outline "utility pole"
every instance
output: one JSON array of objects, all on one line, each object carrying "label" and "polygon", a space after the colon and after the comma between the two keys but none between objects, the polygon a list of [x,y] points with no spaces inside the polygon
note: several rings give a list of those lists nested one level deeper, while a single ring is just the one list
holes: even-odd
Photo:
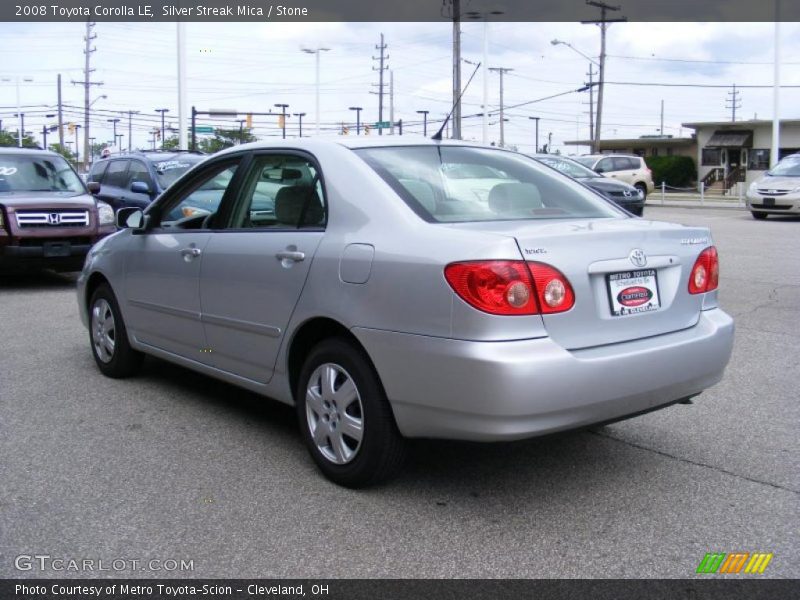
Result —
[{"label": "utility pole", "polygon": [[661,102],[660,123],[660,134],[663,138],[664,132],[664,101],[662,98]]},{"label": "utility pole", "polygon": [[593,0],[586,0],[586,4],[600,9],[601,15],[599,20],[582,21],[583,24],[596,24],[600,26],[601,32],[601,49],[599,59],[599,82],[597,112],[592,151],[597,154],[600,150],[600,146],[602,127],[602,116],[604,92],[606,48],[606,37],[607,29],[610,23],[627,21],[626,18],[611,19],[607,18],[607,11],[618,11],[622,8],[619,6],[612,6],[601,1]]},{"label": "utility pole", "polygon": [[[239,139],[238,144],[242,144],[244,129],[244,125],[246,121],[246,119],[241,119],[243,120],[238,120],[240,126],[239,129]],[[162,144],[163,146],[163,141]]]},{"label": "utility pole", "polygon": [[[84,81],[72,81],[72,84],[84,85],[84,120],[83,131],[84,135],[83,139],[84,149],[84,170],[88,167],[89,144],[90,130],[90,88],[94,85],[99,86],[104,84],[101,82],[91,82],[91,74],[95,69],[90,68],[91,56],[96,50],[92,45],[92,41],[98,37],[91,32],[97,23],[87,21],[86,26],[86,30],[84,38],[85,44],[84,52],[85,56],[84,77]],[[78,148],[76,143],[76,157]]]},{"label": "utility pole", "polygon": [[[80,146],[79,139],[79,133],[82,126],[79,124],[75,124],[75,145],[76,149],[75,154],[75,160],[77,164],[79,161],[79,154],[80,154],[79,150]],[[86,163],[86,157],[84,154],[84,160]]]},{"label": "utility pole", "polygon": [[461,34],[460,30],[461,12],[461,7],[460,0],[449,0],[451,4],[451,13],[453,24],[453,100],[454,108],[451,120],[452,122],[452,139],[461,139],[461,103],[460,99],[461,93]]},{"label": "utility pole", "polygon": [[60,72],[57,76],[57,90],[58,112],[58,132],[59,144],[63,149],[64,145],[63,118],[62,95],[62,81]]},{"label": "utility pole", "polygon": [[128,118],[128,147],[129,153],[132,149],[132,114],[139,114],[140,111],[127,110]]},{"label": "utility pole", "polygon": [[160,131],[161,143],[161,149],[164,150],[165,136],[165,113],[169,112],[169,108],[161,108],[159,109],[155,109],[155,113],[156,112],[161,114],[161,127]]},{"label": "utility pole", "polygon": [[186,129],[187,97],[187,82],[185,41],[186,37],[185,30],[185,23],[179,20],[176,25],[178,92],[177,98],[178,102],[178,148],[181,150],[187,150],[188,146],[188,138]]},{"label": "utility pole", "polygon": [[589,112],[590,118],[589,123],[590,135],[590,139],[594,142],[594,94],[593,90],[594,86],[593,76],[598,73],[593,71],[593,63],[589,62],[589,71],[587,74],[589,78],[588,86],[589,88],[589,95],[590,105]]},{"label": "utility pole", "polygon": [[[377,68],[373,66],[373,70],[377,70],[379,73],[379,81],[378,86],[379,90],[377,93],[379,97],[378,116],[378,121],[383,122],[384,88],[384,71],[388,69],[388,66],[385,66],[385,62],[390,56],[384,52],[388,46],[384,42],[384,34],[381,32],[381,38],[380,45],[374,47],[380,51],[379,57],[372,56],[373,60],[379,60],[379,65]],[[383,135],[383,128],[379,127],[379,135]]]},{"label": "utility pole", "polygon": [[305,112],[300,112],[302,113],[293,113],[293,117],[294,116],[298,117],[299,123],[299,137],[302,138],[302,123],[303,117],[307,115],[306,114]]},{"label": "utility pole", "polygon": [[488,70],[499,73],[499,90],[500,110],[499,114],[500,118],[500,133],[499,146],[504,148],[504,82],[503,75],[506,73],[514,70],[510,68],[493,67]]},{"label": "utility pole", "polygon": [[741,108],[741,101],[739,97],[741,92],[736,90],[736,85],[735,82],[732,86],[732,91],[728,93],[728,97],[726,100],[726,108],[731,109],[731,122],[736,122],[736,112],[737,108]]},{"label": "utility pole", "polygon": [[535,152],[538,153],[539,151],[539,123],[540,117],[529,116],[528,118],[535,121]]},{"label": "utility pole", "polygon": [[394,118],[394,87],[393,70],[390,70],[389,73],[390,77],[389,84],[389,106],[390,114],[389,118],[390,122],[390,135],[394,135],[394,129],[395,125]]}]

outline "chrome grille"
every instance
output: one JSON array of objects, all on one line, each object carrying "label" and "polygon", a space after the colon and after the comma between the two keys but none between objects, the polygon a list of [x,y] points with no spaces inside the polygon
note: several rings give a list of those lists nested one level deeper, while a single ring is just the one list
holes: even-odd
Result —
[{"label": "chrome grille", "polygon": [[790,193],[790,190],[765,189],[764,189],[757,189],[757,193],[764,196],[782,196]]},{"label": "chrome grille", "polygon": [[17,224],[20,228],[33,227],[84,227],[89,225],[89,215],[88,211],[70,211],[62,210],[60,211],[22,211],[16,213]]}]

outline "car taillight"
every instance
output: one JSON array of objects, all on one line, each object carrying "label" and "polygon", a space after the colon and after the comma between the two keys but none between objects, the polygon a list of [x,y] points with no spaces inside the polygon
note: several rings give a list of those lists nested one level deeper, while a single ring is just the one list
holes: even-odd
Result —
[{"label": "car taillight", "polygon": [[717,289],[719,276],[719,266],[718,255],[715,247],[712,246],[702,251],[698,257],[690,273],[688,290],[690,294],[696,294],[705,293]]},{"label": "car taillight", "polygon": [[473,307],[488,313],[498,315],[520,315],[549,314],[568,310],[574,303],[574,294],[568,281],[559,271],[543,263],[519,261],[490,260],[453,263],[446,267],[444,273],[446,279],[457,295]]},{"label": "car taillight", "polygon": [[528,262],[528,266],[533,276],[539,306],[542,314],[549,314],[567,311],[573,307],[575,300],[574,292],[568,280],[560,271],[549,265],[537,262]]},{"label": "car taillight", "polygon": [[502,315],[529,315],[538,313],[531,276],[524,261],[510,261],[494,260],[492,261],[475,261],[455,263],[446,266],[444,272],[446,279],[458,296],[475,308],[491,314]]}]

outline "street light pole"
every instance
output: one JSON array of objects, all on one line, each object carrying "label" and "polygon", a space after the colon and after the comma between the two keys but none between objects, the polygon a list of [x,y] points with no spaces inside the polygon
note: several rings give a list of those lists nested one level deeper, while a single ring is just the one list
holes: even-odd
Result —
[{"label": "street light pole", "polygon": [[[15,78],[16,92],[16,100],[18,124],[18,146],[22,148],[22,144],[24,125],[24,116],[21,111],[20,90],[20,81],[27,82],[32,82],[33,78],[16,76]],[[12,78],[2,78],[0,81],[5,81],[10,82]]]},{"label": "street light pole", "polygon": [[107,121],[112,123],[113,125],[113,144],[116,145],[117,141],[117,123],[121,120],[118,118],[114,118],[112,119],[107,119]]},{"label": "street light pole", "polygon": [[539,123],[540,117],[529,116],[528,118],[531,120],[535,120],[535,152],[538,153],[539,151]]},{"label": "street light pole", "polygon": [[355,107],[351,106],[348,110],[356,111],[357,117],[357,135],[360,135],[360,113],[363,108],[361,107]]},{"label": "street light pole", "polygon": [[305,115],[306,117],[306,112],[303,112],[299,113],[293,113],[294,116],[298,117],[299,121],[299,137],[303,138],[302,137],[302,120]]},{"label": "street light pole", "polygon": [[161,108],[159,109],[155,109],[155,113],[156,112],[161,114],[161,128],[160,132],[161,140],[161,149],[164,150],[165,140],[165,113],[169,112],[169,109],[165,108]]},{"label": "street light pole", "polygon": [[316,121],[315,126],[315,133],[318,137],[320,133],[320,53],[330,51],[330,48],[322,47],[318,47],[315,49],[302,48],[302,52],[315,55],[315,117]]},{"label": "street light pole", "polygon": [[429,114],[429,110],[418,110],[417,113],[423,115],[423,135],[427,137],[427,115]]},{"label": "street light pole", "polygon": [[78,163],[80,158],[79,153],[80,144],[79,141],[79,132],[82,127],[83,126],[79,124],[75,124],[75,146],[76,150],[75,155],[75,162]]},{"label": "street light pole", "polygon": [[277,103],[273,105],[277,108],[281,108],[282,114],[281,112],[282,118],[281,122],[282,126],[282,138],[285,139],[286,137],[286,109],[290,106],[287,104]]}]

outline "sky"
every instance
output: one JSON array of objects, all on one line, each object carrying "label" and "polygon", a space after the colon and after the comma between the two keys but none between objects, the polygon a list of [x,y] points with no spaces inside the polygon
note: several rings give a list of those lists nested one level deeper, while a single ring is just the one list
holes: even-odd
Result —
[{"label": "sky", "polygon": [[[315,56],[303,53],[300,48],[328,47],[321,57],[321,120],[323,136],[337,136],[344,121],[354,135],[355,114],[348,107],[362,105],[361,122],[378,121],[377,45],[383,32],[394,83],[394,118],[404,120],[404,134],[422,134],[421,110],[428,110],[430,121],[441,120],[452,106],[452,23],[435,23],[187,23],[188,100],[199,110],[232,109],[240,113],[278,111],[276,103],[289,103],[289,113],[305,112],[303,134],[313,133],[315,114]],[[726,104],[731,85],[773,85],[773,23],[651,23],[616,23],[609,27],[602,137],[625,138],[659,134],[662,99],[664,103],[664,134],[687,137],[691,132],[681,123],[732,119]],[[551,149],[573,154],[588,150],[564,146],[565,141],[589,137],[589,93],[569,93],[546,101],[530,102],[584,86],[590,62],[578,52],[597,58],[600,44],[599,27],[577,23],[497,23],[489,24],[489,66],[514,69],[504,77],[504,104],[506,109],[505,142],[523,151],[534,152],[534,116],[539,117],[540,147],[551,136]],[[91,136],[102,142],[112,138],[110,118],[122,118],[117,128],[128,145],[127,110],[141,111],[132,118],[133,147],[149,147],[153,128],[161,124],[156,108],[167,108],[166,125],[177,127],[176,44],[174,23],[119,23],[99,23],[94,27],[93,80],[104,83],[92,88]],[[16,130],[16,77],[33,80],[20,83],[20,102],[26,115],[25,129],[40,133],[57,101],[56,75],[62,73],[65,120],[83,124],[83,88],[70,82],[83,80],[84,23],[0,23],[0,117],[3,128]],[[781,84],[800,85],[800,23],[782,23],[781,28]],[[772,118],[772,89],[741,88],[736,119]],[[462,84],[466,82],[483,53],[483,23],[462,23]],[[463,116],[482,112],[483,77],[480,71],[463,97]],[[781,90],[781,118],[798,118],[799,89]],[[280,134],[276,117],[254,117],[254,134],[261,139]],[[481,117],[463,119],[462,137],[482,141]],[[487,84],[490,111],[499,108],[499,76],[489,72]],[[198,125],[239,126],[233,117],[211,120],[198,117]],[[492,115],[488,142],[499,142],[499,117]],[[287,123],[289,137],[298,135],[296,116]],[[720,85],[724,88],[682,87],[666,84]],[[565,40],[575,48],[550,44],[553,39]],[[388,84],[384,118],[388,121]],[[430,122],[428,136],[436,129]]]}]

